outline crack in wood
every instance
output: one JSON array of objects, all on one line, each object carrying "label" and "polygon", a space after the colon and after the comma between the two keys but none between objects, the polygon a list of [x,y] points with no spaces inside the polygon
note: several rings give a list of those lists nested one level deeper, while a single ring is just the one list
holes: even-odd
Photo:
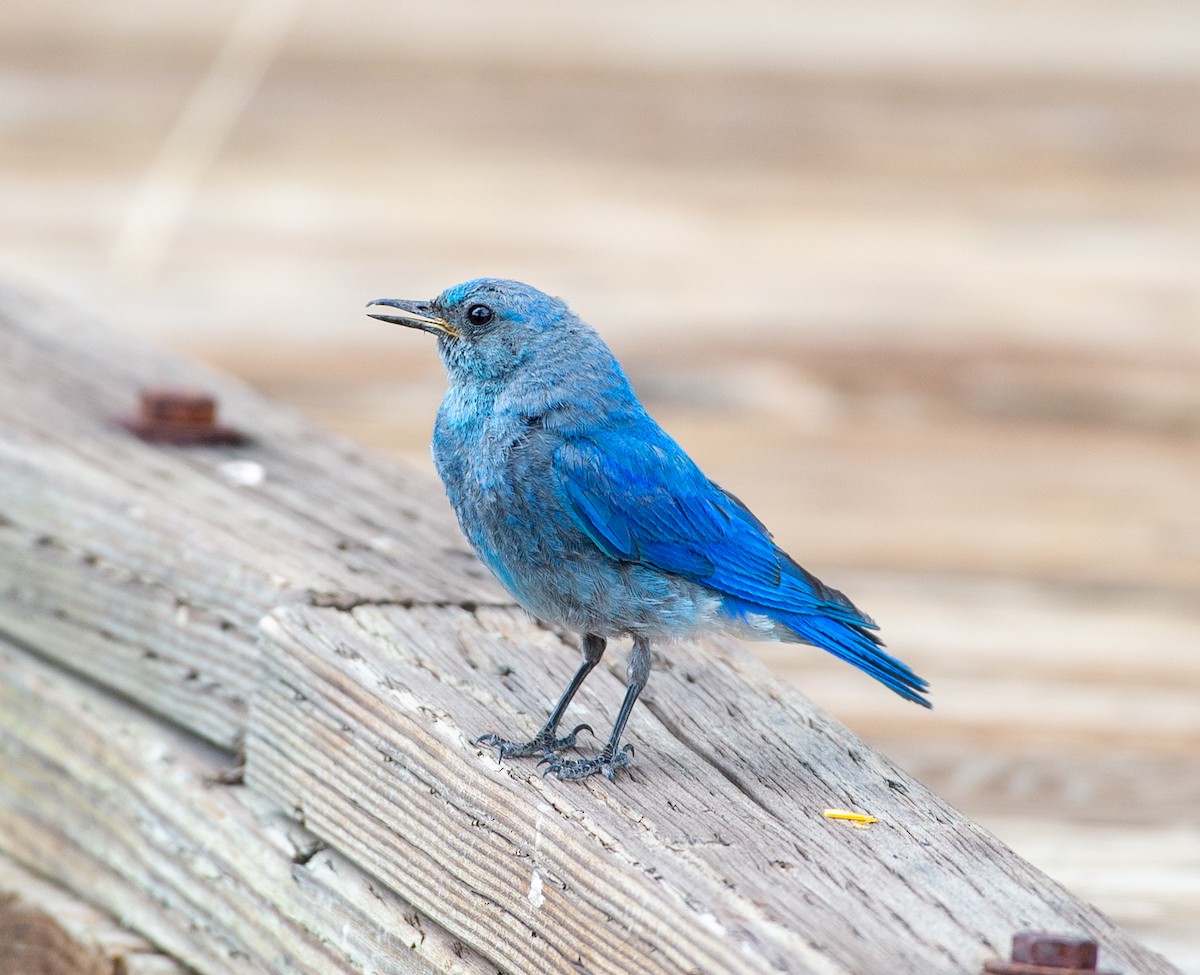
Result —
[{"label": "crack in wood", "polygon": [[474,615],[480,608],[503,609],[519,609],[517,602],[511,601],[494,601],[442,599],[438,600],[381,597],[375,598],[357,596],[345,593],[323,592],[311,592],[309,602],[313,607],[334,609],[344,612],[351,612],[363,607],[388,607],[408,610],[415,609],[458,609]]}]

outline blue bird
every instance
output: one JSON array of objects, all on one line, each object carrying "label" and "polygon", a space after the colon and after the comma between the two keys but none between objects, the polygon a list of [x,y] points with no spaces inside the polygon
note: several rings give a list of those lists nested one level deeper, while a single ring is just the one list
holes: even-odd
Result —
[{"label": "blue bird", "polygon": [[[716,630],[747,638],[813,644],[858,667],[906,699],[929,708],[926,681],[882,648],[875,623],[846,597],[807,572],[773,542],[771,534],[740,500],[711,481],[644,409],[616,358],[595,331],[559,300],[519,281],[478,279],[448,289],[430,302],[379,298],[367,306],[390,309],[369,317],[433,333],[450,385],[438,412],[432,440],[433,458],[463,532],[480,558],[518,602],[533,615],[581,634],[582,663],[540,730],[529,742],[515,742],[490,733],[478,739],[508,756],[541,755],[549,771],[566,780],[602,773],[611,780],[616,769],[629,765],[633,746],[619,743],[631,711],[650,674],[650,645]],[[606,746],[592,758],[561,758],[586,725],[559,737],[558,727],[573,696],[600,660],[609,638],[632,636],[625,696]]]}]

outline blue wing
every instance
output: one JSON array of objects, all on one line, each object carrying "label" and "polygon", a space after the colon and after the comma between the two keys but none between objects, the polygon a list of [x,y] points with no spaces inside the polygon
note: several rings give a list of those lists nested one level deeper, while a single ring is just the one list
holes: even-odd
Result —
[{"label": "blue wing", "polygon": [[776,546],[765,526],[735,497],[708,480],[682,449],[653,423],[639,426],[635,435],[622,429],[567,441],[556,450],[554,464],[571,511],[580,527],[604,553],[615,560],[645,563],[723,593],[725,610],[734,618],[757,614],[772,618],[799,639],[822,648],[864,670],[907,699],[930,706],[921,693],[928,685],[905,664],[880,649],[881,641],[869,631],[878,626],[840,592],[823,584]]}]

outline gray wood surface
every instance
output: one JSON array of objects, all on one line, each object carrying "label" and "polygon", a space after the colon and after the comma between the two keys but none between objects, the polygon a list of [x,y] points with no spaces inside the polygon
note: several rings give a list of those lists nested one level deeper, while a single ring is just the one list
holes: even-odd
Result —
[{"label": "gray wood surface", "polygon": [[[463,551],[436,485],[359,451],[229,381],[119,339],[56,306],[6,292],[0,301],[0,462],[3,466],[1,629],[13,639],[3,654],[2,850],[99,904],[122,905],[122,919],[199,971],[367,969],[385,957],[400,971],[454,970],[464,956],[507,971],[962,972],[1005,950],[1014,929],[1064,928],[1100,938],[1105,963],[1132,973],[1174,969],[978,828],[730,644],[684,645],[656,658],[652,684],[629,729],[639,753],[632,773],[615,783],[542,781],[529,761],[502,763],[470,741],[483,730],[532,731],[576,663],[571,645],[515,610]],[[252,438],[244,447],[189,449],[143,445],[112,423],[141,386],[171,381],[218,392],[224,419]],[[294,816],[346,871],[365,871],[364,879],[330,894],[295,875],[296,844],[276,813]],[[621,694],[617,652],[582,693],[578,716],[603,729]],[[408,903],[439,934],[414,953],[383,937]],[[245,743],[248,789],[204,788],[201,778],[232,757],[215,746]],[[880,817],[869,831],[823,818],[824,806],[850,806]],[[260,464],[263,481],[251,487],[228,477],[229,462]],[[373,897],[388,902],[392,922],[379,921]]]},{"label": "gray wood surface", "polygon": [[[1106,963],[1134,971],[1173,970],[1163,960],[1149,958],[1107,920],[976,827],[732,644],[680,645],[657,657],[642,711],[630,724],[638,762],[619,782],[562,783],[541,778],[530,761],[499,762],[471,742],[481,730],[532,731],[575,663],[570,647],[508,611],[373,607],[344,612],[294,607],[280,610],[265,624],[263,691],[256,697],[247,779],[416,903],[439,903],[431,912],[467,943],[490,943],[503,967],[519,971],[674,972],[964,972],[1006,949],[1013,931],[1023,928],[1089,932],[1104,945]],[[622,664],[615,659],[586,686],[578,717],[602,728],[620,698]],[[849,807],[879,817],[870,830],[823,818],[826,807]]]},{"label": "gray wood surface", "polygon": [[[0,781],[0,850],[98,905],[196,972],[253,975],[266,972],[488,975],[496,970],[423,915],[251,790],[214,781],[230,768],[233,757],[11,644],[0,639],[0,718],[6,754]],[[10,889],[0,872],[0,891]]]}]

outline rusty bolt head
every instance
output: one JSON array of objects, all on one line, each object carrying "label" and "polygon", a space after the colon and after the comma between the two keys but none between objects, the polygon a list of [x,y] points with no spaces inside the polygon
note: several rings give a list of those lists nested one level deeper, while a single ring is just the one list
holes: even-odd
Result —
[{"label": "rusty bolt head", "polygon": [[982,970],[989,975],[1116,975],[1116,972],[1097,972],[1098,948],[1096,941],[1087,938],[1024,930],[1014,935],[1010,961],[987,961]]},{"label": "rusty bolt head", "polygon": [[141,418],[147,422],[185,425],[190,426],[212,426],[215,421],[215,399],[202,392],[156,388],[142,391],[140,396]]},{"label": "rusty bolt head", "polygon": [[243,438],[237,431],[216,425],[216,404],[213,397],[199,391],[167,388],[149,388],[140,393],[140,416],[121,420],[122,425],[142,439],[150,442],[182,445],[195,444],[233,444],[241,442]]},{"label": "rusty bolt head", "polygon": [[1096,942],[1087,938],[1057,935],[1028,931],[1016,933],[1013,940],[1011,957],[1013,961],[1033,965],[1089,971],[1097,970],[1098,947]]}]

